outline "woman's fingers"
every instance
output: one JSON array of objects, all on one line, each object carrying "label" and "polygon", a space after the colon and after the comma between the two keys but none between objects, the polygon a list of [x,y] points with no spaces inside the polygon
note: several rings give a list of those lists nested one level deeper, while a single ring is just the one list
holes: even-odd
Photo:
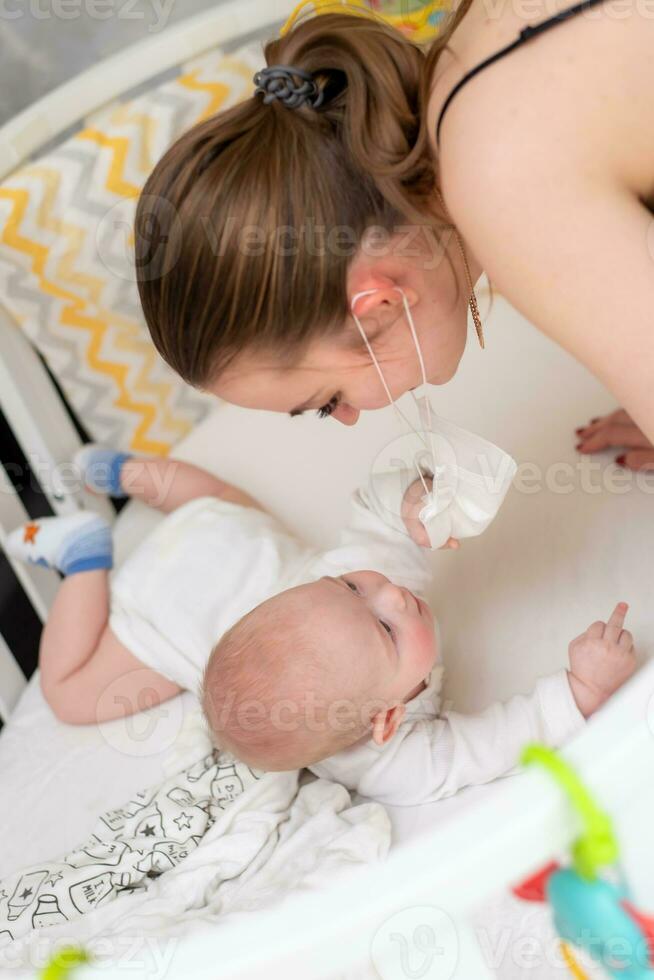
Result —
[{"label": "woman's fingers", "polygon": [[596,424],[617,423],[621,424],[628,423],[633,424],[633,421],[627,411],[621,408],[620,408],[606,415],[592,420],[590,424]]},{"label": "woman's fingers", "polygon": [[579,433],[579,444],[576,448],[583,453],[592,453],[599,452],[612,447],[623,447],[633,449],[653,449],[652,445],[648,439],[633,422],[624,423],[610,422]]},{"label": "woman's fingers", "polygon": [[623,454],[616,459],[617,463],[624,468],[635,471],[654,471],[654,448],[650,449],[636,450],[632,450]]},{"label": "woman's fingers", "polygon": [[577,430],[577,434],[584,432],[589,432],[609,424],[634,424],[628,413],[623,409],[619,409],[607,415],[598,417],[591,419],[589,423]]},{"label": "woman's fingers", "polygon": [[627,450],[616,458],[616,462],[625,469],[636,471],[654,471],[654,446],[633,421],[624,409],[620,409],[604,417],[591,420],[589,425],[576,431],[579,441],[576,449],[583,454],[590,454],[617,447]]}]

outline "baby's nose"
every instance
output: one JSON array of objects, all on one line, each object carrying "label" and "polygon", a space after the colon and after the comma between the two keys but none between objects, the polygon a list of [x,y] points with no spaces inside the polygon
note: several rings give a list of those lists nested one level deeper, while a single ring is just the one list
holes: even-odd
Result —
[{"label": "baby's nose", "polygon": [[406,608],[408,595],[407,590],[398,586],[391,582],[386,582],[382,589],[385,596],[386,600],[392,603],[393,607],[401,610]]}]

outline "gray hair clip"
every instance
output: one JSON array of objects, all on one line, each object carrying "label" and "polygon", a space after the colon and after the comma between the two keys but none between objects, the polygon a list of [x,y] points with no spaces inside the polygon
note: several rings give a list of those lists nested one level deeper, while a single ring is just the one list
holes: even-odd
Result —
[{"label": "gray hair clip", "polygon": [[301,69],[281,66],[271,66],[263,69],[256,74],[254,78],[256,89],[255,94],[262,94],[264,103],[269,105],[276,101],[282,102],[286,108],[297,109],[307,104],[315,110],[322,105],[324,98],[324,93],[320,91],[312,74]]}]

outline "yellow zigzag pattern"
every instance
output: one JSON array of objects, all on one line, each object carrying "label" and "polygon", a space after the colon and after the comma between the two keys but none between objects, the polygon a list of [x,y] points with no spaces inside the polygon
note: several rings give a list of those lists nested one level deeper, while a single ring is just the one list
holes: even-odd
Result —
[{"label": "yellow zigzag pattern", "polygon": [[229,70],[235,74],[240,75],[248,84],[250,88],[254,89],[253,75],[252,68],[244,62],[230,56],[223,55],[220,60],[220,68]]},{"label": "yellow zigzag pattern", "polygon": [[82,247],[86,234],[84,230],[61,219],[56,215],[56,200],[61,184],[61,175],[57,170],[43,166],[32,165],[23,171],[24,176],[40,180],[42,184],[42,196],[37,215],[37,225],[64,239],[66,246],[57,268],[57,274],[63,274],[63,278],[79,286],[91,296],[92,301],[99,304],[104,281],[74,269],[73,264]]},{"label": "yellow zigzag pattern", "polygon": [[217,112],[231,91],[229,87],[223,83],[218,82],[214,83],[204,82],[200,82],[198,79],[201,73],[200,68],[198,70],[187,75],[181,76],[177,79],[179,85],[193,91],[205,92],[211,96],[209,103],[198,117],[197,122],[202,121]]},{"label": "yellow zigzag pattern", "polygon": [[155,163],[153,150],[157,125],[156,120],[151,116],[145,113],[135,111],[134,107],[129,102],[117,107],[111,114],[108,120],[109,124],[118,126],[131,125],[138,127],[140,137],[137,143],[137,148],[139,152],[139,167],[145,176],[149,175]]},{"label": "yellow zigzag pattern", "polygon": [[[118,350],[137,354],[138,375],[131,381],[131,388],[136,395],[141,394],[145,397],[152,396],[157,400],[162,417],[158,420],[162,428],[174,432],[173,444],[190,433],[192,426],[191,422],[175,417],[170,408],[171,396],[174,390],[173,384],[164,380],[154,381],[150,375],[156,367],[158,355],[153,345],[142,337],[142,327],[136,323],[126,321],[122,329],[114,339],[114,347]],[[166,453],[170,452],[171,446],[167,446]]]},{"label": "yellow zigzag pattern", "polygon": [[7,199],[12,205],[12,210],[4,228],[1,241],[31,259],[33,270],[38,279],[40,290],[67,303],[61,312],[60,323],[72,328],[89,331],[89,344],[87,350],[88,363],[96,373],[108,375],[117,386],[119,394],[114,403],[118,407],[142,417],[132,438],[132,448],[143,452],[167,454],[170,448],[168,444],[149,439],[147,433],[156,421],[156,407],[135,401],[130,397],[127,387],[129,369],[102,359],[100,351],[109,324],[97,317],[92,317],[84,314],[85,302],[69,291],[62,288],[48,279],[45,272],[49,249],[21,235],[19,230],[29,203],[29,194],[25,190],[0,187],[0,199]]},{"label": "yellow zigzag pattern", "polygon": [[[174,390],[173,383],[152,380],[148,375],[156,369],[157,354],[150,342],[142,338],[141,325],[104,308],[101,297],[106,280],[82,272],[79,266],[80,256],[88,235],[88,231],[56,216],[56,203],[61,184],[60,172],[46,166],[33,166],[23,173],[42,182],[43,196],[38,205],[37,225],[64,240],[65,246],[56,266],[57,283],[46,276],[46,269],[52,250],[20,233],[31,198],[27,190],[0,187],[0,197],[10,201],[11,211],[0,241],[28,257],[41,290],[65,303],[58,316],[61,325],[89,333],[86,360],[92,372],[110,377],[120,394],[114,400],[115,407],[136,415],[140,420],[132,437],[131,448],[144,452],[168,454],[170,444],[149,437],[148,433],[156,423],[180,436],[187,434],[192,424],[174,417],[169,407]],[[135,125],[140,136],[132,139],[103,132],[99,126],[88,127],[73,138],[90,142],[112,155],[104,188],[121,198],[135,199],[141,188],[125,178],[131,146],[136,146],[139,170],[145,175],[152,170],[157,120],[128,103],[115,107],[106,123],[114,126]],[[176,83],[190,91],[206,93],[210,98],[199,119],[204,119],[218,111],[232,90],[223,82],[201,82],[202,68],[177,78]],[[103,345],[108,341],[110,332],[114,349],[129,353],[133,367],[113,363],[101,355]],[[221,66],[242,77],[251,84],[251,68],[236,59],[222,57]],[[156,406],[129,396],[133,394],[155,399]],[[77,296],[66,284],[83,294]],[[89,303],[94,305],[93,314],[88,311]],[[136,377],[129,377],[136,369]]]},{"label": "yellow zigzag pattern", "polygon": [[117,336],[113,338],[113,346],[136,356],[139,372],[137,379],[132,381],[133,393],[151,397],[158,402],[163,417],[159,421],[164,430],[169,429],[175,433],[175,442],[190,431],[190,423],[174,418],[168,407],[174,388],[172,382],[148,380],[148,374],[156,368],[157,354],[151,342],[142,335],[142,327],[138,322],[122,317],[114,311],[107,311],[102,302],[102,290],[105,284],[103,280],[83,274],[75,267],[86,236],[84,229],[65,223],[53,213],[61,179],[58,171],[43,167],[33,166],[23,172],[27,176],[40,178],[43,182],[43,195],[38,214],[38,225],[64,237],[69,242],[56,268],[56,275],[59,280],[85,286],[101,316],[121,328]]},{"label": "yellow zigzag pattern", "polygon": [[77,133],[75,139],[94,142],[102,148],[111,149],[113,157],[105,185],[106,189],[121,197],[134,198],[139,195],[141,189],[123,178],[123,174],[126,168],[130,144],[129,138],[121,137],[114,137],[95,129],[90,128]]}]

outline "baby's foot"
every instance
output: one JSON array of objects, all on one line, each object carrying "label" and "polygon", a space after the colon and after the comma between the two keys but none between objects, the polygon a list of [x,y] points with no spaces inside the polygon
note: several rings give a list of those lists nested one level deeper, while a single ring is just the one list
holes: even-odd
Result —
[{"label": "baby's foot", "polygon": [[7,552],[17,559],[46,567],[56,569],[66,576],[85,571],[112,569],[113,563],[113,543],[110,525],[102,518],[90,512],[82,511],[69,516],[38,519],[19,527],[10,534],[7,541]]},{"label": "baby's foot", "polygon": [[121,471],[126,461],[132,458],[131,454],[117,451],[94,443],[89,443],[81,448],[73,457],[73,462],[80,472],[86,487],[93,492],[119,498],[128,496],[121,484]]}]

